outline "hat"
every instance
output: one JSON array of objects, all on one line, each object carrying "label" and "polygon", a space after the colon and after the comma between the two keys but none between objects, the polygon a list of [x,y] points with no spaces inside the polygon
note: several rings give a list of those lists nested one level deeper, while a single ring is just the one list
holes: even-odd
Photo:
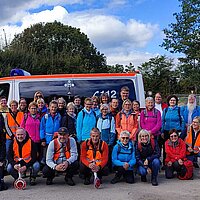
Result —
[{"label": "hat", "polygon": [[69,134],[69,132],[67,128],[65,127],[61,127],[60,129],[59,127],[58,133],[61,134]]}]

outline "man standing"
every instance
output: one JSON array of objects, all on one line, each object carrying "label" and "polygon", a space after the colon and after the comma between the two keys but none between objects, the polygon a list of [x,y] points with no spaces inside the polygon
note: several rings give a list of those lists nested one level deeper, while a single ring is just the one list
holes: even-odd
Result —
[{"label": "man standing", "polygon": [[37,155],[36,154],[36,148],[34,143],[26,132],[25,129],[19,127],[16,132],[16,135],[9,148],[8,159],[8,163],[7,170],[10,175],[16,180],[18,177],[18,171],[22,173],[25,173],[30,167],[32,168],[30,181],[30,185],[35,185],[36,183],[36,177],[38,172],[40,168],[40,164],[36,160]]},{"label": "man standing", "polygon": [[108,174],[108,167],[106,166],[108,161],[108,147],[107,143],[101,140],[100,139],[100,133],[98,129],[97,128],[93,128],[90,133],[90,139],[87,140],[82,143],[81,150],[81,154],[80,158],[81,162],[80,167],[80,173],[84,175],[85,180],[84,183],[85,185],[89,185],[90,183],[90,179],[93,172],[97,173],[97,175],[101,181],[102,176]]},{"label": "man standing", "polygon": [[54,177],[55,177],[55,172],[64,172],[66,173],[65,177],[65,181],[68,185],[72,186],[76,185],[75,184],[72,178],[74,174],[78,168],[78,163],[77,158],[78,156],[76,143],[74,139],[75,138],[69,137],[69,132],[67,128],[63,127],[60,127],[58,131],[58,137],[51,141],[49,145],[47,150],[46,163],[45,167],[43,169],[43,173],[45,177],[47,177],[46,185],[51,185]]},{"label": "man standing", "polygon": [[200,116],[200,107],[196,105],[196,96],[194,94],[190,94],[188,97],[188,101],[187,105],[181,107],[181,115],[183,116],[185,123],[186,121],[186,126],[188,127],[192,124],[192,120],[195,118],[193,117]]},{"label": "man standing", "polygon": [[124,101],[125,100],[129,98],[129,88],[126,86],[124,86],[121,88],[119,102],[119,107],[118,105],[120,112],[122,108],[122,105]]},{"label": "man standing", "polygon": [[160,93],[156,93],[155,96],[155,108],[159,110],[161,114],[161,117],[164,109],[165,108],[169,107],[168,106],[166,103],[162,102],[162,97]]}]

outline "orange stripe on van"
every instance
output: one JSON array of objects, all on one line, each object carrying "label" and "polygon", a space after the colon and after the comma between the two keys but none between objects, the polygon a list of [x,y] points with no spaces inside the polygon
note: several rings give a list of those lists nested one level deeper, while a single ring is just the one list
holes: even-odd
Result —
[{"label": "orange stripe on van", "polygon": [[119,77],[127,77],[136,76],[137,73],[106,73],[99,73],[95,74],[62,74],[46,75],[39,75],[23,76],[16,76],[6,77],[0,78],[0,81],[9,80],[14,80],[12,79],[18,80],[31,79],[52,78],[84,78],[101,77]]}]

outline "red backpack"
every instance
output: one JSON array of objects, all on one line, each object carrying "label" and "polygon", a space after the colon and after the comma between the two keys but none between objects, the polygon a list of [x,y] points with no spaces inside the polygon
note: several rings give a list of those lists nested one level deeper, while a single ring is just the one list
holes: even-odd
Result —
[{"label": "red backpack", "polygon": [[186,172],[186,173],[183,177],[179,176],[177,177],[181,180],[188,180],[193,178],[193,162],[189,160],[185,160],[184,163],[185,166],[187,171]]}]

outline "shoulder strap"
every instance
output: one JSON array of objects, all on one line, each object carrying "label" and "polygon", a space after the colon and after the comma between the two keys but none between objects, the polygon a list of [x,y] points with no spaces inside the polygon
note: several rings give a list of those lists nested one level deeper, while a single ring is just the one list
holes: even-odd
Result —
[{"label": "shoulder strap", "polygon": [[165,119],[167,111],[168,111],[168,107],[167,106],[164,110],[164,122],[166,122],[166,119]]},{"label": "shoulder strap", "polygon": [[121,152],[121,147],[118,143],[117,146],[118,144],[117,155]]},{"label": "shoulder strap", "polygon": [[180,112],[180,107],[178,107],[178,114],[180,122],[180,127],[182,123],[182,118]]}]

